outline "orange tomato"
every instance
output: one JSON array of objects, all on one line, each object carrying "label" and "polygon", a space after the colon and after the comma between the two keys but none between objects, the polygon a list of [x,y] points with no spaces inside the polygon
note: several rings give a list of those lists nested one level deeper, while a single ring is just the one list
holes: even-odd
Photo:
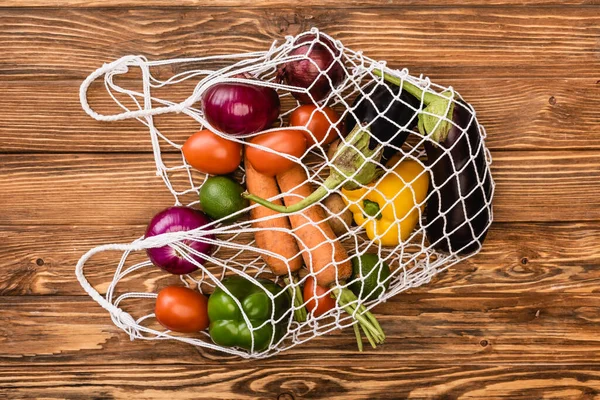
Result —
[{"label": "orange tomato", "polygon": [[208,174],[217,175],[221,175],[230,173],[236,170],[241,161],[242,144],[238,143],[223,138],[206,129],[196,132],[187,139],[182,148],[183,153],[186,160],[191,166],[200,171]]},{"label": "orange tomato", "polygon": [[308,312],[313,312],[313,315],[317,317],[322,315],[336,306],[336,300],[329,294],[325,294],[331,289],[317,285],[315,279],[311,276],[309,276],[306,281],[303,291],[304,299],[306,306]]},{"label": "orange tomato", "polygon": [[336,112],[331,107],[325,107],[319,111],[315,105],[302,105],[292,112],[290,116],[290,126],[304,126],[314,135],[314,139],[308,132],[302,132],[305,134],[307,141],[310,145],[317,143],[323,145],[328,144],[338,138],[338,134],[335,128],[338,124],[339,118]]},{"label": "orange tomato", "polygon": [[185,287],[175,286],[169,286],[160,291],[156,300],[155,309],[155,315],[160,324],[166,328],[178,332],[187,333],[196,332],[204,330],[209,326],[209,322],[207,308],[208,302],[207,298],[197,291]]},{"label": "orange tomato", "polygon": [[[284,153],[298,158],[302,157],[307,148],[305,136],[299,130],[283,130],[266,133],[250,139],[250,143],[263,146],[273,150],[279,153]],[[294,162],[280,155],[250,146],[246,146],[246,154],[248,159],[256,171],[268,176],[274,176],[284,172],[293,166]]]}]

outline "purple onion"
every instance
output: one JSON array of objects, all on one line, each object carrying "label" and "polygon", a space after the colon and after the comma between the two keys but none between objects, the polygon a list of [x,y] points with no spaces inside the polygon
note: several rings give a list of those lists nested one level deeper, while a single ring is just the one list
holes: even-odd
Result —
[{"label": "purple onion", "polygon": [[270,127],[279,116],[280,108],[280,101],[276,91],[271,88],[240,83],[219,83],[207,89],[204,93],[202,99],[202,109],[205,117],[212,126],[223,132],[233,135],[243,135],[258,132]]},{"label": "purple onion", "polygon": [[[283,80],[288,85],[307,89],[310,87],[309,92],[315,102],[321,101],[327,96],[330,91],[341,83],[345,74],[345,69],[341,62],[334,59],[339,55],[339,51],[330,40],[322,36],[316,41],[316,35],[306,35],[293,44],[307,43],[290,51],[289,56],[306,55],[309,59],[288,62],[284,66],[278,73],[279,78]],[[306,104],[312,104],[313,102],[307,93],[295,92],[291,94],[300,102]],[[326,72],[326,76],[321,74],[321,71]],[[331,79],[331,84],[327,78],[327,76]]]},{"label": "purple onion", "polygon": [[[200,211],[188,207],[176,206],[166,209],[155,215],[150,222],[147,228],[145,236],[146,238],[170,232],[189,231],[203,226],[212,221],[205,214]],[[196,270],[197,266],[185,259],[174,249],[167,245],[160,247],[147,249],[147,254],[151,262],[158,267],[173,274],[180,275],[190,273]],[[200,253],[204,254],[208,256],[212,253],[212,245],[194,240],[184,240],[183,243]],[[203,258],[193,254],[189,254],[190,257],[201,264],[204,260]],[[214,234],[204,236],[209,239],[214,239]]]}]

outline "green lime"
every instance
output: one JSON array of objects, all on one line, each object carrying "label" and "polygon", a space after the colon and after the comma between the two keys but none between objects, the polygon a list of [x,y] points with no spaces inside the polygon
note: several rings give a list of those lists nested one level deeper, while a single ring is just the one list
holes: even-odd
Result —
[{"label": "green lime", "polygon": [[388,278],[391,272],[389,267],[385,262],[381,261],[376,254],[364,254],[352,259],[353,274],[352,278],[352,282],[349,287],[356,296],[367,301],[374,300],[389,288],[390,281]]},{"label": "green lime", "polygon": [[[250,203],[240,195],[244,192],[244,187],[231,178],[224,176],[214,176],[208,178],[202,186],[200,190],[200,201],[204,212],[212,218],[216,220],[227,217],[247,207]],[[229,222],[235,221],[244,214],[241,213],[225,220]]]}]

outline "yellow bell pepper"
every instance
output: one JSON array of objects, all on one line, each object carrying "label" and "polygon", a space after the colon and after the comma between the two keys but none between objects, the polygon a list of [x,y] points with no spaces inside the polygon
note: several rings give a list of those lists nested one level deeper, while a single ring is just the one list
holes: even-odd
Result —
[{"label": "yellow bell pepper", "polygon": [[384,246],[394,246],[407,239],[415,229],[419,218],[419,205],[422,211],[425,205],[424,201],[427,195],[429,182],[429,175],[421,164],[413,160],[405,160],[396,165],[392,172],[387,172],[381,179],[362,188],[355,190],[348,190],[342,189],[343,200],[353,214],[354,221],[360,226],[365,228],[368,238],[375,242]]}]

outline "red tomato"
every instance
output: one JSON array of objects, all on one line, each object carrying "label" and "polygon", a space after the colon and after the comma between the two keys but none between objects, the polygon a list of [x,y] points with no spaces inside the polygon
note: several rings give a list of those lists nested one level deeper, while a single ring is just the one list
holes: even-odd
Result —
[{"label": "red tomato", "polygon": [[329,291],[329,289],[315,284],[315,279],[312,277],[308,277],[303,290],[304,300],[306,303],[307,312],[311,312],[317,317],[322,315],[336,306],[336,300],[330,296],[331,292],[328,294],[324,294]]},{"label": "red tomato", "polygon": [[242,144],[225,139],[206,129],[196,132],[187,139],[182,148],[183,153],[186,160],[192,167],[202,172],[215,175],[221,175],[230,173],[236,170],[241,161]]},{"label": "red tomato", "polygon": [[176,332],[189,333],[205,330],[209,324],[207,309],[207,298],[197,291],[185,287],[175,286],[169,286],[160,291],[156,300],[155,309],[155,315],[160,324],[166,328]]},{"label": "red tomato", "polygon": [[[283,130],[266,133],[255,137],[250,140],[250,143],[264,146],[280,153],[285,153],[300,158],[305,152],[307,147],[305,138],[302,132],[295,130]],[[250,146],[246,146],[246,154],[254,169],[263,174],[269,176],[274,176],[284,172],[292,167],[294,162],[279,155]]]},{"label": "red tomato", "polygon": [[338,134],[335,128],[338,124],[339,118],[336,112],[331,107],[325,107],[321,110],[317,110],[317,107],[313,105],[302,105],[292,112],[290,116],[290,126],[304,126],[316,137],[316,142],[308,132],[302,132],[305,134],[307,141],[310,145],[317,143],[323,145],[328,144],[338,138]]}]

